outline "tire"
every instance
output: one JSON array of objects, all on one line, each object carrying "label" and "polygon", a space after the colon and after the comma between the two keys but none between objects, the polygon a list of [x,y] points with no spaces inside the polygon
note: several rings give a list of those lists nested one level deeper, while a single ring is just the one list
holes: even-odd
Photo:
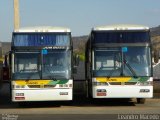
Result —
[{"label": "tire", "polygon": [[19,107],[25,107],[26,105],[26,103],[24,102],[20,102],[18,103]]},{"label": "tire", "polygon": [[137,103],[140,104],[144,104],[146,100],[145,98],[137,98]]}]

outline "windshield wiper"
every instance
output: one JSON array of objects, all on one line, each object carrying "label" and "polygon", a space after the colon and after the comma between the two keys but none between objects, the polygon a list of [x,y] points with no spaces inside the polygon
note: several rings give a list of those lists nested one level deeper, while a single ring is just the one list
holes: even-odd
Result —
[{"label": "windshield wiper", "polygon": [[[125,59],[123,63],[124,64],[125,64],[131,72],[132,73],[134,78],[138,78],[138,77],[135,71]],[[113,72],[117,71],[115,70],[120,70],[118,69],[112,69],[107,77],[108,78],[110,78],[112,76]],[[121,72],[120,75],[121,76],[125,76],[124,72],[122,71],[125,69],[122,68],[120,72]]]},{"label": "windshield wiper", "polygon": [[122,62],[126,65],[133,75],[134,78],[138,78],[138,77],[135,71],[125,59],[124,58],[124,62]]}]

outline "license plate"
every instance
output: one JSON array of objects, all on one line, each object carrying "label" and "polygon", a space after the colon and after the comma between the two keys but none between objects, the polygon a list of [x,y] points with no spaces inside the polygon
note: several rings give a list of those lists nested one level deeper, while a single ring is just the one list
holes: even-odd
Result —
[{"label": "license plate", "polygon": [[96,94],[98,95],[96,96],[106,96],[106,92],[100,92]]}]

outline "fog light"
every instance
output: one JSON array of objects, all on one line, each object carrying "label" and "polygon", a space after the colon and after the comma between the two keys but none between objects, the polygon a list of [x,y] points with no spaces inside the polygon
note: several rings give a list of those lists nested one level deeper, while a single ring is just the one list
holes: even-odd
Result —
[{"label": "fog light", "polygon": [[107,94],[106,89],[97,89],[97,96],[106,96]]},{"label": "fog light", "polygon": [[16,85],[12,87],[19,88],[25,88],[25,85]]},{"label": "fog light", "polygon": [[25,100],[25,97],[15,97],[15,100]]}]

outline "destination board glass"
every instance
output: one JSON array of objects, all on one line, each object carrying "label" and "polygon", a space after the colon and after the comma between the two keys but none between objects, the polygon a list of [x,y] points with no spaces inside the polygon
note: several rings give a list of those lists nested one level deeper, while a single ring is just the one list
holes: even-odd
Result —
[{"label": "destination board glass", "polygon": [[39,33],[35,34],[14,34],[13,37],[13,42],[12,40],[13,44],[11,45],[16,46],[18,47],[19,46],[69,46],[70,42],[70,35],[66,34],[48,34],[44,33],[40,34]]},{"label": "destination board glass", "polygon": [[102,31],[100,32],[93,32],[93,39],[94,37],[93,43],[146,43],[150,42],[149,32],[110,32]]}]

